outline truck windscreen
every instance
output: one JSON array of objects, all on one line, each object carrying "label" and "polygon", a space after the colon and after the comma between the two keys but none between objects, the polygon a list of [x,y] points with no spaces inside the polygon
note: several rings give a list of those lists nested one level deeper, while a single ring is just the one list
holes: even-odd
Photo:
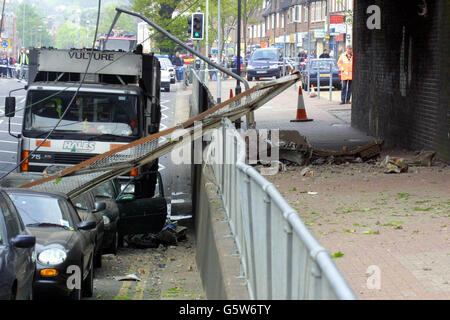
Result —
[{"label": "truck windscreen", "polygon": [[131,51],[133,50],[136,43],[136,40],[130,39],[119,39],[109,38],[106,42],[106,47],[105,44],[105,40],[107,39],[101,39],[100,43],[102,44],[100,45],[102,50],[116,50]]},{"label": "truck windscreen", "polygon": [[[93,135],[109,134],[127,137],[139,136],[138,113],[138,97],[134,95],[117,94],[92,92],[79,92],[76,98],[60,123],[54,132],[64,132],[68,133]],[[24,131],[38,133],[51,131],[61,118],[73,96],[75,92],[62,92],[42,90],[29,90],[27,105],[32,105],[26,109],[24,119]]]}]

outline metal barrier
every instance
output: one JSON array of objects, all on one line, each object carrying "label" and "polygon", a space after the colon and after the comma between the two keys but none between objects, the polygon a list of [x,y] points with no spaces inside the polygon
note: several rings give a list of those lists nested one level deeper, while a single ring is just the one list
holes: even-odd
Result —
[{"label": "metal barrier", "polygon": [[211,141],[205,150],[207,162],[212,168],[215,182],[218,185],[230,226],[241,261],[241,277],[246,278],[249,297],[257,300],[272,299],[356,299],[355,295],[342,276],[326,250],[315,239],[304,224],[295,210],[290,206],[273,185],[264,178],[253,168],[245,164],[245,142],[229,120],[224,118],[222,128],[212,132]]},{"label": "metal barrier", "polygon": [[216,103],[208,88],[201,79],[204,79],[205,70],[196,70],[192,68],[189,70],[192,74],[193,83],[192,96],[192,106],[196,108],[195,114],[199,114],[216,105]]}]

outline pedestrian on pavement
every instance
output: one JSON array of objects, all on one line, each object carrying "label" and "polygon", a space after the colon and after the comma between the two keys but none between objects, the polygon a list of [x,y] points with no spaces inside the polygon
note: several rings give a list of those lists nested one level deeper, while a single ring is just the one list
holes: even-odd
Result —
[{"label": "pedestrian on pavement", "polygon": [[9,56],[8,59],[8,76],[9,78],[13,78],[13,72],[15,64],[15,59],[11,56]]},{"label": "pedestrian on pavement", "polygon": [[326,58],[330,58],[330,56],[327,49],[324,49],[323,52],[319,57],[321,59]]},{"label": "pedestrian on pavement", "polygon": [[309,57],[314,58],[318,57],[316,55],[316,51],[314,50],[311,51],[311,56]]},{"label": "pedestrian on pavement", "polygon": [[25,78],[26,78],[26,73],[28,68],[29,60],[28,54],[26,49],[24,48],[23,47],[20,53],[19,58],[20,72],[19,81]]},{"label": "pedestrian on pavement", "polygon": [[351,46],[349,46],[344,54],[341,55],[338,61],[338,66],[341,72],[342,87],[341,98],[341,104],[350,103],[351,96],[351,92],[353,76],[353,50]]},{"label": "pedestrian on pavement", "polygon": [[172,62],[176,69],[176,74],[177,80],[183,80],[183,70],[184,62],[182,58],[180,57],[180,53],[177,51],[175,55],[175,57],[173,57],[173,61]]}]

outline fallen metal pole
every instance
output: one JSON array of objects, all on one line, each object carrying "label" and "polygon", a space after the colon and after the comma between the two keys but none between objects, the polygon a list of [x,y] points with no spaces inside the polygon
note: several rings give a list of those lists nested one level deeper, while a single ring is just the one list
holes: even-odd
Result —
[{"label": "fallen metal pole", "polygon": [[125,9],[121,8],[116,8],[117,13],[116,17],[122,13],[125,13],[140,18],[146,22],[151,26],[163,34],[171,40],[175,42],[189,52],[196,56],[210,65],[216,68],[234,78],[239,81],[243,82],[246,90],[251,89],[248,83],[245,79],[215,63],[206,57],[199,53],[194,50],[162,28],[158,25],[151,21],[146,17],[142,14]]}]

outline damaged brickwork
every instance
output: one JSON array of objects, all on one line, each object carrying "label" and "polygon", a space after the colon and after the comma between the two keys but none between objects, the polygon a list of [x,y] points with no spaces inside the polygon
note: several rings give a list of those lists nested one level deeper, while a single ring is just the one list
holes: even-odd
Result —
[{"label": "damaged brickwork", "polygon": [[[387,145],[403,147],[412,150],[436,150],[436,157],[442,160],[450,161],[450,63],[449,55],[450,49],[450,2],[446,0],[405,0],[397,1],[377,0],[355,0],[354,23],[354,40],[353,45],[355,54],[352,117],[352,126],[364,131],[371,135],[384,140]],[[369,6],[376,4],[381,8],[381,30],[368,30],[367,21],[370,15],[366,11]]]}]

